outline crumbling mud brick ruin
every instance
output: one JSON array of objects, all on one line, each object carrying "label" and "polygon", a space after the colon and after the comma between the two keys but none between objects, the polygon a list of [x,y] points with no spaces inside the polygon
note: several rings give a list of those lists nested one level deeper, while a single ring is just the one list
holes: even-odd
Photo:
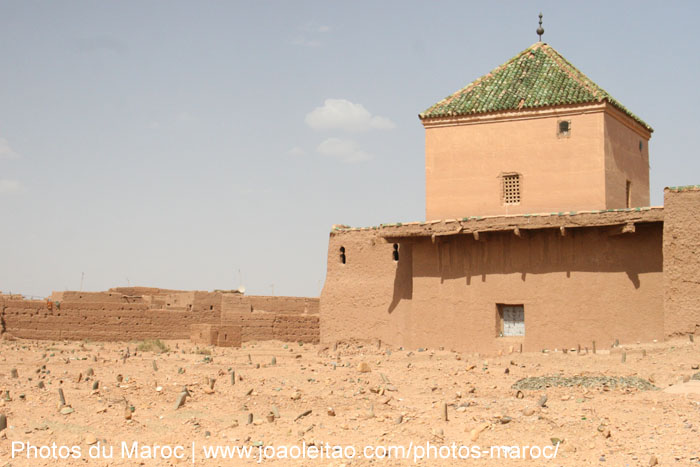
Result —
[{"label": "crumbling mud brick ruin", "polygon": [[390,224],[360,229],[338,224],[330,231],[326,281],[320,298],[246,296],[231,292],[191,292],[144,288],[118,288],[103,292],[59,292],[46,301],[25,300],[18,296],[0,295],[2,330],[24,338],[119,340],[158,338],[187,339],[206,345],[237,346],[252,340],[276,340],[330,343],[342,339],[379,340],[392,345],[411,347],[445,347],[460,351],[494,351],[517,346],[527,351],[600,343],[650,341],[697,332],[700,320],[700,186],[666,188],[663,207],[649,207],[649,142],[653,129],[567,61],[549,45],[538,41],[504,64],[419,114],[426,133],[426,221]]},{"label": "crumbling mud brick ruin", "polygon": [[20,296],[0,295],[0,304],[5,330],[16,337],[32,339],[125,341],[161,338],[174,339],[187,339],[193,336],[196,342],[207,345],[238,346],[247,341],[275,340],[314,343],[319,341],[319,302],[317,298],[270,296],[248,296],[235,292],[180,291],[141,287],[112,288],[106,292],[54,292],[49,300],[25,300]]}]

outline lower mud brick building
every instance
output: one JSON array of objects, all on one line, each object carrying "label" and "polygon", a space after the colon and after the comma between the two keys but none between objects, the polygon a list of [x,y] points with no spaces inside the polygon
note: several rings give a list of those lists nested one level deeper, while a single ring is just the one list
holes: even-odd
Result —
[{"label": "lower mud brick building", "polygon": [[488,216],[443,221],[385,225],[369,228],[335,227],[330,236],[326,282],[321,298],[321,335],[324,342],[350,338],[379,340],[396,346],[446,348],[464,351],[496,351],[523,344],[525,351],[593,345],[594,339],[601,348],[613,342],[647,342],[695,332],[700,322],[700,187],[666,189],[664,208],[658,207],[587,212],[564,212],[519,216]]}]

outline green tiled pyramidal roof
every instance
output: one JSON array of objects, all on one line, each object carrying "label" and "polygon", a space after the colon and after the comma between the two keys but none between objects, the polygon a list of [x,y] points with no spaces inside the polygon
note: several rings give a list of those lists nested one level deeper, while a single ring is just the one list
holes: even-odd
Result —
[{"label": "green tiled pyramidal roof", "polygon": [[478,79],[467,86],[435,104],[418,116],[422,119],[479,114],[492,112],[576,104],[608,102],[632,118],[649,131],[654,131],[651,127],[631,112],[576,68],[554,49],[545,43],[537,42],[514,57],[504,64]]}]

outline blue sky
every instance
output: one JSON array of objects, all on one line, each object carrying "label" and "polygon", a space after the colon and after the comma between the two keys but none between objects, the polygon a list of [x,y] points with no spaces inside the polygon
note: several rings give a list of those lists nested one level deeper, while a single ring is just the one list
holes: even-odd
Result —
[{"label": "blue sky", "polygon": [[328,237],[331,224],[367,225],[424,219],[424,133],[416,114],[535,43],[538,12],[544,12],[545,41],[655,129],[650,143],[652,204],[661,205],[663,186],[700,183],[700,167],[696,141],[700,103],[699,2],[570,2],[280,1],[153,1],[0,1],[0,259],[0,290],[45,297],[51,290],[78,289],[97,290],[128,284],[206,290],[244,286],[253,294],[318,295],[323,284]]}]

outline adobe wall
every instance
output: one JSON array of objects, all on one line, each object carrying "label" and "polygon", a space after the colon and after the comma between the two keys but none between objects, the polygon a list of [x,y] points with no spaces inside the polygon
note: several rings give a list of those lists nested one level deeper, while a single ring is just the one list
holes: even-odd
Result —
[{"label": "adobe wall", "polygon": [[274,340],[297,342],[317,343],[320,341],[319,320],[319,315],[284,314],[256,311],[246,313],[223,313],[221,321],[222,325],[234,324],[241,325],[241,338],[243,342],[253,341]]},{"label": "adobe wall", "polygon": [[131,286],[127,287],[119,287],[111,288],[106,292],[114,292],[129,296],[146,295],[161,295],[170,293],[174,293],[187,292],[187,291],[149,287],[135,286]]},{"label": "adobe wall", "polygon": [[664,207],[665,213],[663,249],[664,257],[664,298],[665,332],[666,336],[672,336],[700,332],[700,185],[689,187],[666,188],[664,192]]},{"label": "adobe wall", "polygon": [[[603,106],[581,106],[571,108],[535,110],[504,113],[502,119],[495,115],[491,119],[475,117],[455,119],[452,123],[426,121],[426,220],[459,218],[477,215],[517,214],[559,211],[605,209]],[[501,175],[505,173],[518,173],[521,177],[521,204],[505,206],[502,200]],[[557,133],[559,120],[569,120],[571,124],[570,137],[560,137]]]},{"label": "adobe wall", "polygon": [[301,315],[277,314],[273,326],[273,335],[275,340],[295,342],[320,343],[320,318],[318,314],[314,315]]},{"label": "adobe wall", "polygon": [[144,301],[142,296],[127,296],[121,293],[115,292],[97,292],[61,291],[59,292],[52,292],[50,299],[54,301],[78,303],[127,303],[142,302]]},{"label": "adobe wall", "polygon": [[248,297],[243,296],[238,294],[226,294],[222,296],[222,317],[227,314],[232,313],[248,313],[252,312],[252,306]]},{"label": "adobe wall", "polygon": [[[30,339],[127,341],[157,338],[186,339],[190,337],[190,327],[194,325],[241,326],[240,336],[245,340],[261,340],[276,339],[290,341],[319,342],[318,299],[299,297],[265,297],[245,296],[233,293],[193,291],[177,291],[137,287],[126,290],[131,294],[122,294],[115,289],[105,292],[53,292],[49,303],[45,300],[24,300],[17,296],[0,295],[0,308],[3,312],[5,330],[17,337]],[[268,308],[270,311],[254,311],[252,306]],[[130,295],[136,292],[147,292],[155,295]],[[227,346],[241,338],[236,336]]]},{"label": "adobe wall", "polygon": [[[477,241],[471,233],[441,237],[409,237],[399,241],[399,262],[393,260],[393,241],[386,243],[379,230],[343,230],[332,232],[329,243],[327,278],[321,297],[321,338],[328,343],[343,339],[378,339],[396,346],[445,348],[463,351],[491,351],[523,343],[526,351],[591,345],[593,339],[601,349],[619,338],[620,343],[663,339],[662,223],[636,224],[635,233],[612,235],[617,229],[610,227],[567,228],[563,237],[559,228],[522,231],[522,239],[510,231],[481,233]],[[525,305],[525,338],[498,337],[497,304]],[[340,246],[345,248],[345,265],[339,259]]]},{"label": "adobe wall", "polygon": [[225,312],[239,312],[262,311],[271,313],[286,314],[319,314],[319,298],[279,296],[248,296],[237,294],[227,294],[223,296],[222,307]]},{"label": "adobe wall", "polygon": [[[504,112],[482,115],[423,120],[426,130],[426,220],[461,218],[478,215],[496,215],[626,208],[626,180],[632,181],[631,207],[649,206],[648,131],[609,104],[598,104]],[[502,199],[502,174],[516,173],[520,175],[521,202],[516,205],[505,205]],[[558,135],[558,123],[563,120],[571,122],[569,135]]]},{"label": "adobe wall", "polygon": [[16,337],[29,339],[74,340],[85,339],[107,341],[123,341],[162,338],[173,339],[185,339],[189,337],[189,325],[194,324],[218,322],[219,316],[213,313],[192,313],[163,310],[149,309],[147,304],[141,303],[126,304],[110,302],[65,301],[49,311],[46,301],[9,300],[0,303],[0,307],[4,307],[5,329]]},{"label": "adobe wall", "polygon": [[630,207],[648,206],[650,198],[649,183],[649,149],[648,141],[650,137],[649,132],[618,110],[609,105],[604,117],[605,139],[605,190],[606,208],[610,209],[627,207],[626,190],[626,181],[631,181],[630,200]]},{"label": "adobe wall", "polygon": [[319,314],[319,298],[276,296],[249,296],[248,299],[250,300],[253,310],[264,311],[281,314]]},{"label": "adobe wall", "polygon": [[242,345],[241,334],[241,326],[226,326],[206,324],[195,324],[190,327],[190,341],[195,344],[208,345],[214,345],[222,347],[239,347]]}]

